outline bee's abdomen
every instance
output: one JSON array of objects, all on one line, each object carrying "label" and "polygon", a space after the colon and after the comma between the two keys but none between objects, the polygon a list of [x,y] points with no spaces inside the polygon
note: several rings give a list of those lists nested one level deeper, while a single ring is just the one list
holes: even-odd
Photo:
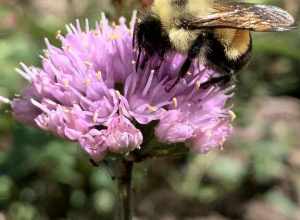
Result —
[{"label": "bee's abdomen", "polygon": [[233,73],[238,71],[244,66],[247,64],[250,58],[252,49],[252,42],[250,34],[249,36],[249,41],[246,46],[247,46],[245,50],[241,51],[233,57],[228,54],[228,49],[229,51],[228,45],[224,45],[219,39],[217,39],[213,33],[212,33],[208,35],[207,45],[208,49],[206,51],[206,58],[209,63],[227,73]]},{"label": "bee's abdomen", "polygon": [[247,52],[251,43],[251,39],[250,32],[246,30],[236,30],[236,31],[230,43],[226,48],[226,54],[228,57],[228,58],[233,60],[237,59],[245,53]]}]

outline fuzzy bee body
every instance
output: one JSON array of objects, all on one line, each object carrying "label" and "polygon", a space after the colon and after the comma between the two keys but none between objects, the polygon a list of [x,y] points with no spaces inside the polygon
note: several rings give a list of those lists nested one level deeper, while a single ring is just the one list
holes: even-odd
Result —
[{"label": "fuzzy bee body", "polygon": [[[144,64],[152,55],[159,55],[162,60],[166,52],[173,50],[188,55],[178,74],[178,79],[175,83],[187,73],[192,62],[196,57],[202,63],[212,66],[219,70],[225,77],[220,77],[220,81],[228,81],[230,75],[237,72],[247,63],[250,58],[252,45],[251,31],[286,31],[291,29],[294,22],[293,17],[283,10],[274,6],[258,5],[244,3],[210,0],[154,0],[152,6],[144,12],[141,12],[136,26],[135,35],[135,41],[139,52],[143,52],[147,55]],[[214,79],[213,82],[218,81]]]}]

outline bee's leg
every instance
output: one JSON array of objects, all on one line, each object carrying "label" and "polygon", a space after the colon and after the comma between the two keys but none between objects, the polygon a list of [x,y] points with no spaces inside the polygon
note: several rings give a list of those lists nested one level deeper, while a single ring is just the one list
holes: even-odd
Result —
[{"label": "bee's leg", "polygon": [[227,73],[225,74],[217,77],[213,77],[207,81],[202,84],[201,83],[201,87],[204,89],[208,89],[207,88],[213,85],[226,85],[230,82],[232,81],[233,77],[233,73]]},{"label": "bee's leg", "polygon": [[180,80],[182,78],[185,76],[191,66],[193,61],[199,54],[202,47],[203,41],[203,35],[199,35],[193,43],[188,52],[187,58],[186,59],[180,69],[177,77],[175,81],[171,86],[166,88],[166,92],[167,90],[169,92]]},{"label": "bee's leg", "polygon": [[141,63],[140,67],[143,71],[145,67],[149,60],[149,55],[148,54],[144,54],[144,56],[141,62]]},{"label": "bee's leg", "polygon": [[140,60],[142,51],[140,47],[137,49],[137,58],[135,68],[136,68],[136,72],[137,72],[140,64]]},{"label": "bee's leg", "polygon": [[157,71],[159,70],[164,60],[164,56],[160,56],[160,61],[158,65],[154,67],[154,70]]},{"label": "bee's leg", "polygon": [[185,61],[181,67],[181,68],[174,83],[171,84],[171,86],[167,87],[166,90],[168,92],[179,82],[181,78],[183,78],[188,71],[193,61],[193,58],[189,57],[185,60]]},{"label": "bee's leg", "polygon": [[[144,55],[141,54],[143,53],[140,47],[138,50],[138,54],[135,66],[137,72],[140,67],[143,70],[145,67],[150,58],[150,57],[154,57],[152,55],[148,55],[144,53]],[[157,65],[152,69],[156,70],[159,70],[164,60],[164,55],[159,55],[160,60],[159,61],[158,65]],[[142,60],[141,59],[142,56],[144,56]]]}]

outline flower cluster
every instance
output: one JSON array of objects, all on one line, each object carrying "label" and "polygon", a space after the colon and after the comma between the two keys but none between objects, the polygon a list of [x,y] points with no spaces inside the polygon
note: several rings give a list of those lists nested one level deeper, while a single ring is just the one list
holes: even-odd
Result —
[{"label": "flower cluster", "polygon": [[101,21],[91,30],[87,20],[84,31],[78,22],[67,26],[67,34],[64,36],[58,33],[57,37],[63,45],[59,48],[52,45],[46,40],[47,47],[42,58],[42,68],[34,67],[21,64],[22,68],[17,70],[24,78],[28,80],[29,84],[20,97],[14,99],[11,103],[14,117],[22,122],[33,125],[67,139],[78,142],[81,146],[94,160],[99,161],[109,152],[118,153],[126,153],[136,149],[144,148],[143,139],[147,134],[142,132],[138,127],[146,126],[152,122],[156,122],[154,134],[157,140],[168,147],[175,143],[184,143],[195,152],[204,153],[212,149],[221,147],[232,131],[231,123],[232,113],[226,105],[227,100],[231,97],[230,88],[224,89],[213,85],[204,89],[200,86],[217,72],[195,62],[186,76],[170,91],[166,91],[166,85],[172,84],[176,79],[178,71],[185,57],[174,52],[169,53],[159,68],[152,68],[160,60],[154,57],[143,69],[135,70],[135,55],[132,43],[135,16],[128,27],[124,18],[120,18],[119,23],[110,25],[108,21],[103,14]]}]

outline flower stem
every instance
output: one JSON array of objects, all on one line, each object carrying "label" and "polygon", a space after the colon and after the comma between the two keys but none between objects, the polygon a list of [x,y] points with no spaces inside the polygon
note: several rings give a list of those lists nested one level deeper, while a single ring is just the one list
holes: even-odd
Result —
[{"label": "flower stem", "polygon": [[118,170],[119,171],[119,175],[117,175],[118,185],[118,190],[120,202],[119,207],[119,220],[132,220],[132,178],[133,164],[135,164],[131,161],[123,160],[120,163]]}]

